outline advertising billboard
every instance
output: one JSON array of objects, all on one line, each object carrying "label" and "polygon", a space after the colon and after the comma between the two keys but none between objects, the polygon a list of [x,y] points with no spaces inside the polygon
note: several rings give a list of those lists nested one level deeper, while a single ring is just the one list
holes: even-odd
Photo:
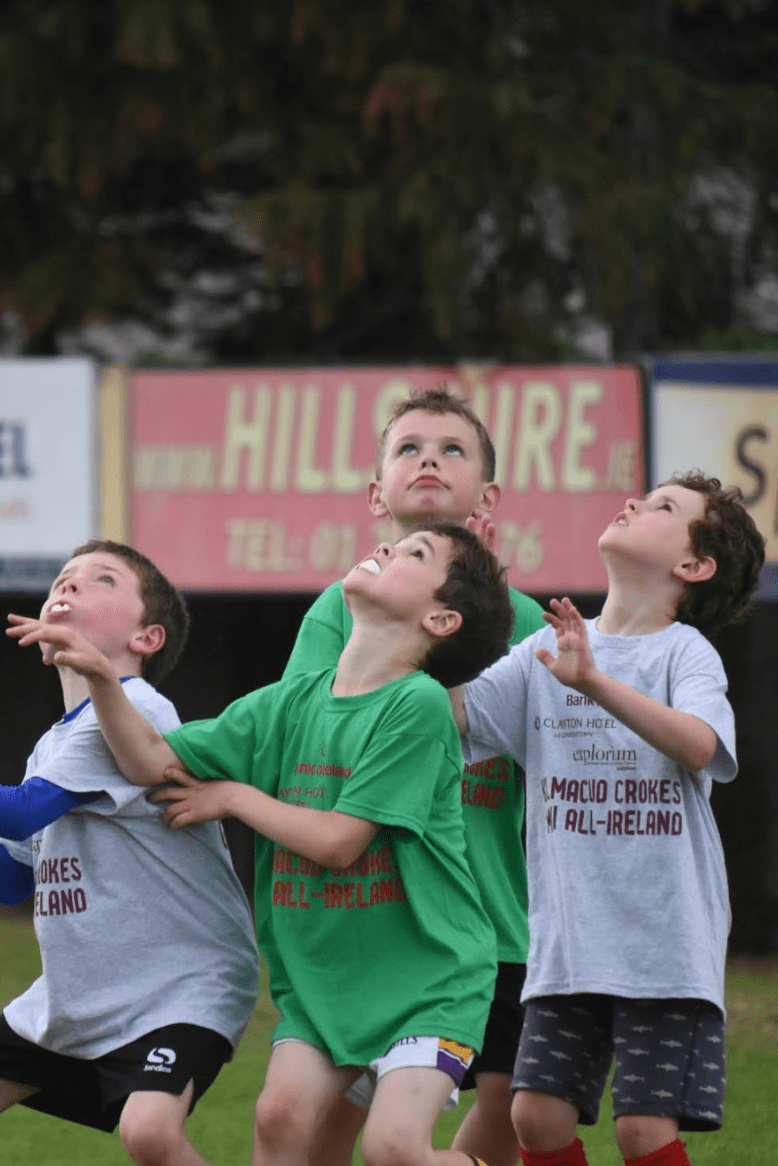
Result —
[{"label": "advertising billboard", "polygon": [[628,495],[643,490],[641,382],[637,370],[628,366],[503,366],[218,370],[194,372],[136,372],[130,377],[130,532],[132,541],[186,591],[320,591],[391,534],[388,525],[371,517],[366,502],[367,483],[375,476],[375,446],[392,407],[416,389],[446,385],[470,401],[494,439],[502,497],[495,515],[499,552],[514,585],[526,591],[599,592],[606,582],[596,549],[597,538]]},{"label": "advertising billboard", "polygon": [[70,358],[0,359],[0,590],[46,590],[72,548],[95,534],[95,368],[90,360]]},{"label": "advertising billboard", "polygon": [[719,478],[726,485],[740,486],[747,506],[767,543],[767,562],[762,578],[760,597],[778,599],[778,360],[755,355],[738,357],[693,356],[657,359],[653,366],[650,389],[651,441],[651,480],[652,486],[677,472],[698,468]]}]

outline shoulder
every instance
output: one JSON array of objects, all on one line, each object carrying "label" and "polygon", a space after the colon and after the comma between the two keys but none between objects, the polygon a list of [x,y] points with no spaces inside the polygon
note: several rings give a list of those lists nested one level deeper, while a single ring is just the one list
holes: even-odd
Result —
[{"label": "shoulder", "polygon": [[514,612],[514,624],[510,644],[517,644],[534,632],[546,626],[543,616],[543,609],[537,601],[511,587],[509,593]]},{"label": "shoulder", "polygon": [[334,611],[339,611],[344,604],[342,589],[342,581],[338,580],[326,588],[314,601],[306,613],[304,619],[320,619],[324,616]]},{"label": "shoulder", "polygon": [[154,726],[162,731],[175,728],[180,724],[180,719],[172,702],[141,677],[133,677],[123,682],[123,688],[128,699]]}]

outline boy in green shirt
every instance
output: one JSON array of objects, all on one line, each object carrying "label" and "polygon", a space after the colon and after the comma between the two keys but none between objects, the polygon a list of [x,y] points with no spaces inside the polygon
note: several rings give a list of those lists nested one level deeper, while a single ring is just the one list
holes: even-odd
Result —
[{"label": "boy in green shirt", "polygon": [[[462,1090],[477,1088],[477,1097],[459,1128],[453,1144],[465,1152],[483,1154],[493,1166],[515,1166],[520,1152],[511,1118],[510,1084],[524,1015],[520,1000],[529,943],[526,868],[522,836],[525,809],[523,773],[511,757],[501,756],[466,767],[462,782],[462,805],[469,862],[485,909],[497,931],[498,974],[483,1047],[463,1079]],[[400,539],[432,519],[464,525],[487,520],[499,502],[501,488],[495,481],[495,450],[486,428],[467,403],[442,387],[414,394],[397,405],[385,427],[378,447],[376,477],[368,487],[368,506],[377,519],[390,519],[393,539]],[[338,581],[321,594],[305,616],[284,675],[288,677],[335,666],[351,632],[352,620]],[[337,1101],[321,1126],[311,1156],[311,1166],[350,1166],[354,1144],[364,1122],[370,1093],[365,1096],[359,1085]],[[541,607],[530,598],[510,588],[514,617],[511,646],[545,626]]]},{"label": "boy in green shirt", "polygon": [[253,1166],[306,1166],[314,1132],[330,1106],[367,1068],[378,1079],[362,1148],[374,1166],[469,1166],[475,1159],[457,1150],[432,1150],[431,1135],[437,1117],[481,1043],[496,973],[495,933],[483,909],[466,859],[460,800],[461,752],[445,689],[473,677],[505,651],[513,617],[503,570],[471,531],[444,523],[382,546],[347,575],[342,589],[354,619],[354,628],[335,670],[283,680],[237,701],[219,717],[161,735],[129,704],[107,660],[74,629],[43,627],[35,619],[17,630],[22,644],[46,639],[56,662],[85,676],[102,731],[123,774],[135,784],[159,784],[168,768],[186,765],[205,782],[184,775],[154,798],[171,802],[165,816],[174,829],[215,818],[238,817],[257,831],[256,916],[259,944],[268,961],[273,999],[280,1012],[265,1083],[257,1104]]}]

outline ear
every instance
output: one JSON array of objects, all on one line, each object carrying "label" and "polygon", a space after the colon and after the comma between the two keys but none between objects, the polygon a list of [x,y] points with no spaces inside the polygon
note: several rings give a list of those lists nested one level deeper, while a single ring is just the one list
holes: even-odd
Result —
[{"label": "ear", "polygon": [[130,651],[139,656],[150,656],[161,650],[166,638],[166,633],[164,627],[158,624],[152,624],[139,627],[132,637],[128,646]]},{"label": "ear", "polygon": [[709,556],[701,556],[679,564],[673,568],[673,575],[685,583],[700,583],[708,580],[715,575],[717,568],[715,560]]},{"label": "ear", "polygon": [[371,512],[375,517],[385,517],[390,514],[384,501],[382,491],[382,485],[380,481],[375,479],[370,481],[368,488],[368,505]]},{"label": "ear", "polygon": [[478,503],[472,512],[472,516],[478,518],[491,514],[499,502],[501,495],[501,487],[495,482],[483,483],[481,489],[481,495]]},{"label": "ear", "polygon": [[422,620],[422,627],[432,638],[444,638],[458,631],[462,624],[462,614],[451,609],[437,609],[426,614]]}]

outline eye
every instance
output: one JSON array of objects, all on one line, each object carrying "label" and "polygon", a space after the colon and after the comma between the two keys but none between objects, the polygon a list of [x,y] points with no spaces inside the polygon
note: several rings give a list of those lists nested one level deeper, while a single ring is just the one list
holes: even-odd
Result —
[{"label": "eye", "polygon": [[669,502],[666,501],[660,504],[659,509],[667,510],[668,512],[672,512],[672,508]]},{"label": "eye", "polygon": [[115,586],[115,578],[111,575],[103,574],[97,577],[97,582],[105,582],[112,586]]},{"label": "eye", "polygon": [[416,557],[423,561],[425,556],[422,548],[414,548],[410,553],[411,557]]},{"label": "eye", "polygon": [[445,454],[452,454],[463,455],[464,453],[462,446],[455,442],[450,442],[445,446],[444,451]]},{"label": "eye", "polygon": [[398,448],[397,452],[399,457],[406,454],[412,454],[418,452],[418,446],[413,441],[408,441],[401,444]]}]

